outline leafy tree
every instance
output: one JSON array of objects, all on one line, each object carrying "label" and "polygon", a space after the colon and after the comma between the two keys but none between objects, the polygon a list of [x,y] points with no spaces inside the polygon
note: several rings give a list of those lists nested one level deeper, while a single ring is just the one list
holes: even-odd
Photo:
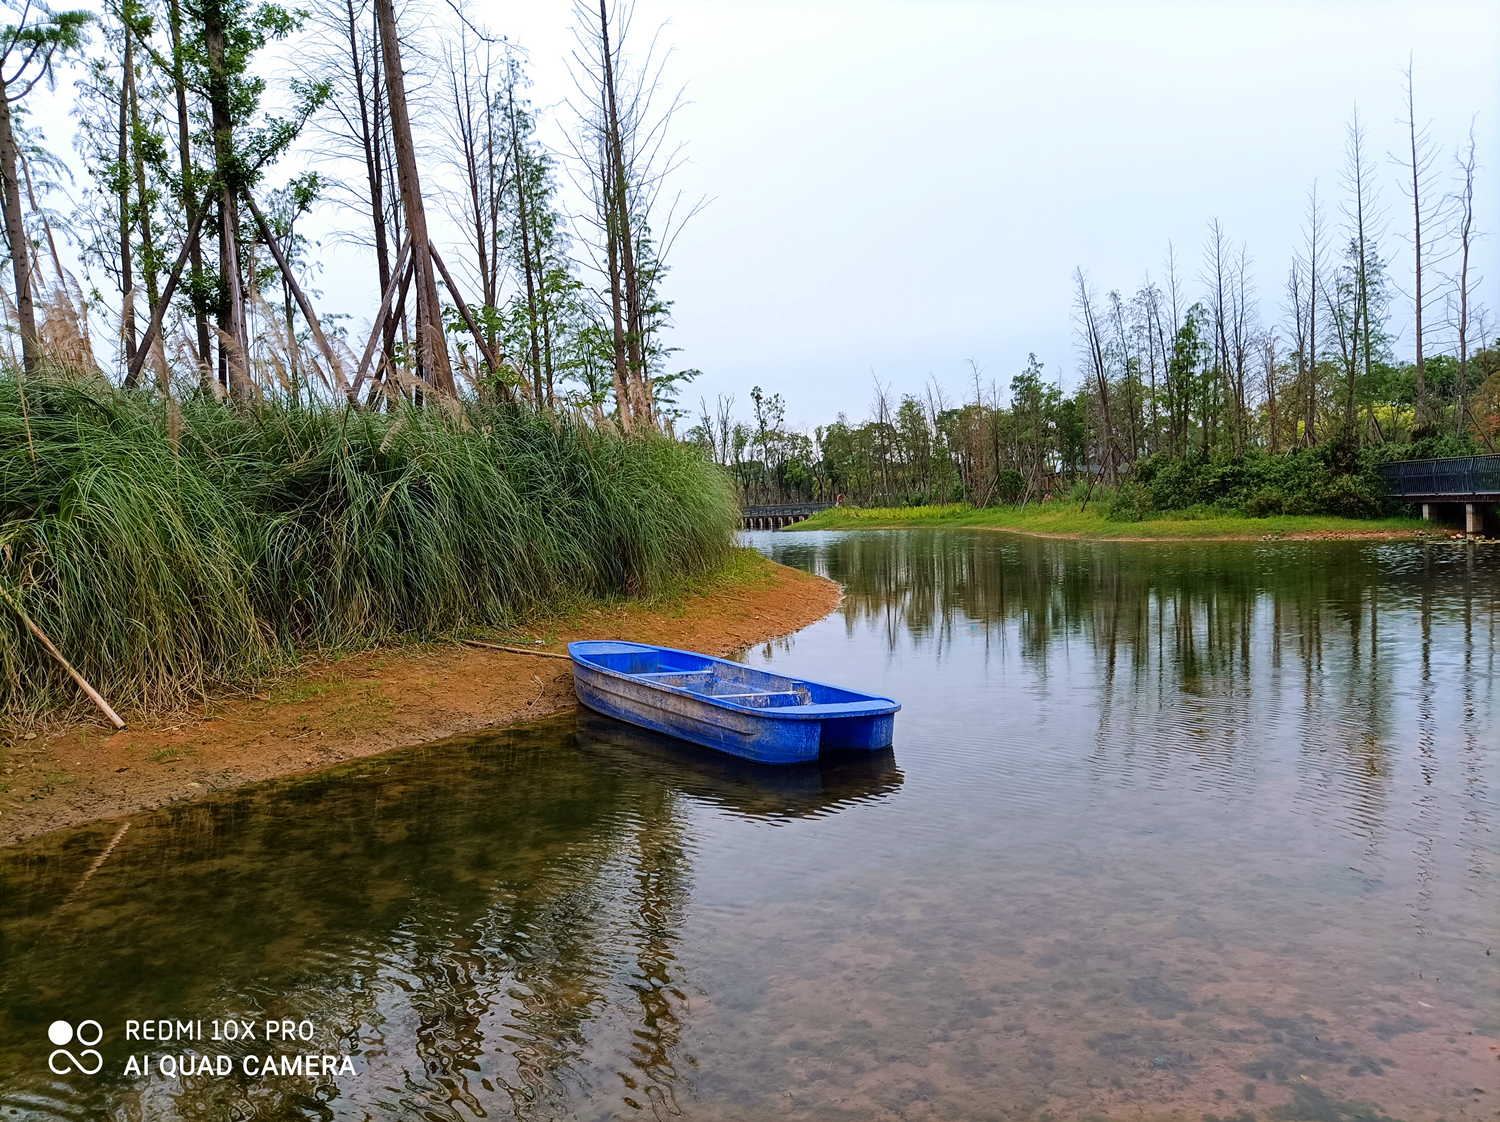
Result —
[{"label": "leafy tree", "polygon": [[41,81],[53,86],[59,61],[82,48],[86,26],[94,19],[91,13],[81,10],[57,11],[36,0],[18,6],[12,1],[7,8],[14,21],[0,29],[0,147],[0,204],[3,208],[5,238],[11,256],[19,330],[25,371],[34,372],[42,360],[33,300],[33,253],[23,220],[21,161],[16,124],[16,109]]}]

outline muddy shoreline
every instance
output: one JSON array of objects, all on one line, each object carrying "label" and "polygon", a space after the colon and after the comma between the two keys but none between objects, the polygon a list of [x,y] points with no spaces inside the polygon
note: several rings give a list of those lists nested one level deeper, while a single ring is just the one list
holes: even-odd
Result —
[{"label": "muddy shoreline", "polygon": [[[532,720],[576,705],[569,661],[444,642],[372,650],[304,663],[298,673],[255,695],[213,699],[200,711],[141,721],[116,734],[102,720],[13,732],[0,739],[0,847],[90,821],[148,810],[243,784],[308,771],[448,736]],[[546,638],[535,650],[559,653],[574,639],[609,638],[651,642],[722,655],[787,635],[834,611],[842,593],[835,583],[766,561],[753,579],[655,604],[626,602],[528,623],[529,634]],[[521,640],[514,634],[483,639],[514,646]]]}]

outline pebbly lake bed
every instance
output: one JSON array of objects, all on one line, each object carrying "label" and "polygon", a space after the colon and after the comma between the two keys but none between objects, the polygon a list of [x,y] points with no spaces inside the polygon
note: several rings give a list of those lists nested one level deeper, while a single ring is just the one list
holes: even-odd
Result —
[{"label": "pebbly lake bed", "polygon": [[[745,535],[775,560],[837,579],[846,595],[836,613],[783,641],[742,652],[753,663],[902,700],[893,750],[792,769],[761,769],[574,710],[515,728],[428,744],[0,848],[0,1119],[930,1118],[1453,1119],[1500,1111],[1500,725],[1496,694],[1500,553],[1467,543],[1089,543],[957,529]],[[58,1055],[50,1024],[98,1025],[97,1073],[82,1035]]]}]

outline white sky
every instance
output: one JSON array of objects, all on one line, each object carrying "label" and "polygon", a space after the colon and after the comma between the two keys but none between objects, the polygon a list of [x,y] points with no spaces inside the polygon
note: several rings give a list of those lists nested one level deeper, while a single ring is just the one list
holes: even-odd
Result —
[{"label": "white sky", "polygon": [[[1218,216],[1234,242],[1249,245],[1264,320],[1280,321],[1282,286],[1314,178],[1336,220],[1345,125],[1356,100],[1367,126],[1391,228],[1381,244],[1402,287],[1410,276],[1409,211],[1391,153],[1404,144],[1401,70],[1415,56],[1418,121],[1430,120],[1439,151],[1434,183],[1447,190],[1455,151],[1477,113],[1481,164],[1477,221],[1494,231],[1500,218],[1500,5],[1492,3],[998,3],[639,0],[631,48],[641,52],[659,24],[673,49],[666,84],[686,84],[689,103],[674,123],[690,161],[676,176],[684,194],[714,199],[678,239],[666,292],[675,302],[677,365],[705,371],[685,400],[732,393],[746,415],[752,384],[785,396],[792,421],[810,425],[867,412],[874,376],[912,393],[932,374],[956,397],[971,383],[967,359],[1004,385],[1034,350],[1050,375],[1077,385],[1070,275],[1081,264],[1099,291],[1136,288],[1147,270],[1159,277],[1170,239],[1195,292],[1207,219]],[[529,50],[537,106],[558,106],[572,90],[562,59],[571,46],[571,4],[475,1],[475,17]],[[344,249],[318,282],[325,307],[367,323],[375,301],[373,274]],[[1499,279],[1500,239],[1482,241],[1477,272]],[[1394,327],[1408,324],[1409,300],[1397,298]],[[318,222],[352,225],[355,216],[329,211]],[[64,133],[48,124],[55,148]]]}]

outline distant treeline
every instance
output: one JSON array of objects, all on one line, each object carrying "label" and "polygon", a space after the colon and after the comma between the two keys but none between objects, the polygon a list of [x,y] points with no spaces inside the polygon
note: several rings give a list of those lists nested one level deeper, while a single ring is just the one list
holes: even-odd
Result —
[{"label": "distant treeline", "polygon": [[1374,515],[1386,505],[1375,464],[1385,459],[1495,451],[1500,438],[1500,347],[1487,314],[1473,299],[1472,260],[1477,149],[1472,131],[1455,153],[1447,181],[1438,182],[1436,146],[1416,117],[1411,71],[1406,74],[1403,138],[1404,243],[1413,267],[1410,359],[1393,354],[1396,293],[1380,243],[1391,228],[1358,112],[1347,125],[1339,224],[1330,223],[1315,185],[1310,193],[1302,246],[1289,266],[1282,308],[1263,321],[1245,247],[1234,247],[1218,219],[1209,222],[1200,269],[1189,287],[1170,244],[1160,285],[1148,274],[1135,293],[1098,296],[1080,267],[1073,278],[1081,386],[1066,393],[1034,357],[1004,388],[974,367],[966,390],[951,396],[933,379],[922,394],[895,398],[877,382],[868,420],[852,422],[846,414],[808,434],[786,426],[784,400],[754,388],[750,421],[736,420],[732,397],[702,409],[688,435],[729,471],[747,503],[848,500],[863,505],[1028,503],[1101,486],[1119,517],[1205,505],[1257,513]]},{"label": "distant treeline", "polygon": [[[1222,426],[1203,425],[1192,412],[1175,430],[1161,390],[1125,377],[1109,381],[1119,446],[1107,440],[1098,391],[1089,385],[1067,395],[1043,378],[1036,358],[1010,382],[1009,403],[1002,401],[998,383],[976,384],[971,401],[954,404],[934,382],[921,394],[895,399],[878,385],[869,419],[854,423],[845,416],[808,434],[787,426],[782,397],[752,389],[752,421],[735,420],[732,399],[721,398],[712,413],[707,406],[687,435],[728,471],[746,504],[843,500],[863,506],[905,506],[961,502],[983,507],[1083,495],[1095,485],[1119,513],[1186,509],[1203,504],[1255,514],[1334,514],[1352,517],[1375,517],[1387,509],[1375,465],[1385,460],[1494,452],[1500,429],[1500,347],[1492,344],[1469,355],[1469,369],[1479,385],[1468,397],[1477,424],[1457,427],[1458,390],[1457,361],[1450,355],[1431,356],[1426,363],[1428,409],[1446,423],[1413,432],[1415,381],[1413,364],[1381,364],[1376,416],[1385,439],[1363,439],[1338,424],[1332,393],[1316,415],[1329,417],[1318,441],[1308,444],[1303,424],[1277,417],[1262,403],[1251,418],[1249,438],[1240,449]],[[1105,455],[1112,446],[1122,451],[1116,464]],[[1296,378],[1295,368],[1280,370],[1279,377]]]}]

